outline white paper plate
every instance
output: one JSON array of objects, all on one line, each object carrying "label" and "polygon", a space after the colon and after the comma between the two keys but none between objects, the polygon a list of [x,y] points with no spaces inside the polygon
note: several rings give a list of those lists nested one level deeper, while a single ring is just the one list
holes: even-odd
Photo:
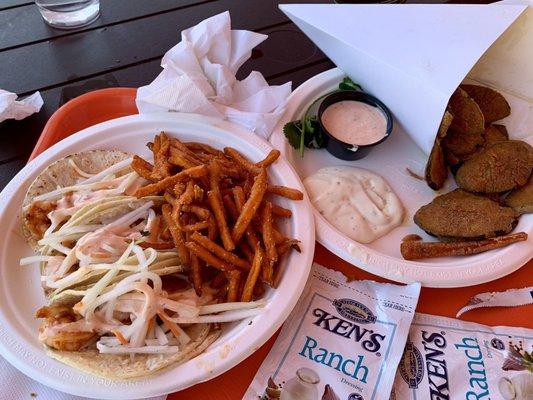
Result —
[{"label": "white paper plate", "polygon": [[[407,168],[423,177],[427,157],[405,133],[396,125],[390,138],[363,159],[356,161],[342,161],[332,156],[325,150],[306,150],[303,158],[289,145],[282,131],[283,123],[300,117],[311,102],[322,94],[335,89],[344,76],[340,69],[332,69],[310,79],[296,89],[291,96],[283,120],[276,128],[270,140],[274,147],[278,148],[294,166],[302,180],[325,166],[346,165],[365,168],[383,176],[392,187],[404,205],[406,213],[403,224],[383,237],[366,246],[350,239],[333,227],[318,211],[314,210],[318,241],[332,252],[347,261],[371,273],[393,280],[407,283],[419,280],[424,286],[437,287],[457,287],[474,285],[495,279],[511,273],[530,260],[533,255],[533,249],[531,236],[533,229],[533,214],[521,216],[516,232],[523,231],[530,235],[528,241],[519,243],[500,249],[466,257],[452,257],[432,259],[423,262],[405,261],[400,254],[400,241],[405,235],[415,233],[426,239],[431,238],[413,223],[413,215],[419,207],[430,202],[437,195],[424,182],[414,178],[407,172]],[[440,193],[448,192],[456,185],[450,177]],[[413,108],[414,113],[421,112]]]},{"label": "white paper plate", "polygon": [[[291,252],[280,267],[282,274],[277,289],[266,292],[267,305],[261,315],[224,327],[221,337],[201,355],[183,364],[147,379],[127,382],[112,381],[85,374],[47,357],[37,338],[38,321],[33,318],[35,311],[46,302],[40,286],[39,270],[32,266],[19,267],[19,258],[33,254],[22,236],[19,226],[19,216],[25,191],[38,173],[56,159],[80,151],[94,149],[120,149],[149,157],[145,143],[153,139],[153,135],[163,130],[186,141],[200,141],[219,148],[230,145],[256,161],[264,157],[272,147],[267,142],[241,128],[223,121],[206,117],[173,113],[123,117],[88,128],[56,144],[28,164],[10,183],[0,195],[0,224],[4,232],[0,240],[0,349],[3,356],[22,372],[44,384],[59,390],[78,395],[106,399],[144,398],[173,392],[213,378],[241,362],[268,340],[281,325],[298,300],[307,279],[314,252],[314,224],[311,209],[307,198],[300,202],[280,201],[281,205],[292,210],[293,216],[281,229],[301,241],[302,253]],[[281,159],[270,168],[270,176],[274,183],[302,189],[302,185],[296,173],[285,160]]]}]

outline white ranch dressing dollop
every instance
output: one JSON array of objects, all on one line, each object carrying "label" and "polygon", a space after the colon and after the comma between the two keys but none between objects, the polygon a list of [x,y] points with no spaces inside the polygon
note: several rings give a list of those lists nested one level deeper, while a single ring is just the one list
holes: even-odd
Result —
[{"label": "white ranch dressing dollop", "polygon": [[329,222],[347,236],[360,243],[369,243],[384,235],[400,224],[403,218],[403,207],[399,199],[385,180],[380,176],[365,169],[350,167],[325,167],[305,179],[304,183],[312,203],[325,218]]}]

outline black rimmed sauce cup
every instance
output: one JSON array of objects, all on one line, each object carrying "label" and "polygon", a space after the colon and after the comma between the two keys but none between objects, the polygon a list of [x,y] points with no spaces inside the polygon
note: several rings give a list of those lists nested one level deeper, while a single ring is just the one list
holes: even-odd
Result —
[{"label": "black rimmed sauce cup", "polygon": [[[344,160],[356,160],[365,157],[373,148],[386,140],[391,134],[393,126],[393,118],[388,108],[378,99],[373,96],[363,92],[351,91],[339,91],[331,94],[324,98],[318,109],[318,118],[321,130],[327,135],[328,139],[326,148],[329,153],[338,158]],[[377,108],[383,115],[386,121],[386,129],[385,136],[377,142],[364,145],[359,145],[351,143],[346,143],[338,139],[326,129],[322,121],[322,115],[327,108],[332,105],[342,101],[356,101],[364,103]]]}]

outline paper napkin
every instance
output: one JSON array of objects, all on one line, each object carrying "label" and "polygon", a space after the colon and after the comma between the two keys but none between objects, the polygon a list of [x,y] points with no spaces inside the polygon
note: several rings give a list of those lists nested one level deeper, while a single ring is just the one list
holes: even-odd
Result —
[{"label": "paper napkin", "polygon": [[[85,397],[75,396],[52,389],[33,380],[17,370],[0,356],[0,400],[28,399],[29,400],[85,400]],[[164,400],[168,396],[160,396],[149,400]]]},{"label": "paper napkin", "polygon": [[175,111],[200,114],[222,118],[240,125],[255,133],[267,138],[285,110],[286,101],[291,92],[291,82],[278,86],[269,86],[262,74],[255,71],[239,82],[235,76],[241,65],[250,58],[252,49],[267,38],[268,36],[244,30],[231,30],[230,14],[226,11],[205,20],[193,27],[181,32],[181,41],[167,52],[162,59],[161,64],[163,70],[152,83],[138,89],[136,103],[140,113]]},{"label": "paper napkin", "polygon": [[20,120],[25,118],[30,115],[39,111],[43,104],[43,100],[39,92],[37,92],[21,100],[17,100],[17,94],[0,89],[0,122],[7,119],[13,119]]}]

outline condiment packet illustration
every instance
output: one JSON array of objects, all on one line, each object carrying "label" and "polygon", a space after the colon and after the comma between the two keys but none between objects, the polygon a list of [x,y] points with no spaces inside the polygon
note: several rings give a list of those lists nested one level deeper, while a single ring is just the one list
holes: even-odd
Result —
[{"label": "condiment packet illustration", "polygon": [[454,319],[417,313],[413,321],[404,353],[397,372],[391,400],[440,399],[482,399],[529,400],[533,399],[533,329],[510,327],[491,327]]},{"label": "condiment packet illustration", "polygon": [[404,286],[366,281],[346,282],[346,277],[340,273],[314,264],[305,289],[297,305],[285,323],[278,339],[257,373],[243,399],[320,400],[385,400],[389,399],[396,369],[402,355],[420,291],[420,284],[413,284]]},{"label": "condiment packet illustration", "polygon": [[486,307],[510,307],[526,305],[533,303],[533,287],[526,287],[519,289],[512,289],[502,292],[490,292],[477,294],[470,299],[466,305],[457,312],[456,317],[458,318],[464,313],[474,309]]}]

